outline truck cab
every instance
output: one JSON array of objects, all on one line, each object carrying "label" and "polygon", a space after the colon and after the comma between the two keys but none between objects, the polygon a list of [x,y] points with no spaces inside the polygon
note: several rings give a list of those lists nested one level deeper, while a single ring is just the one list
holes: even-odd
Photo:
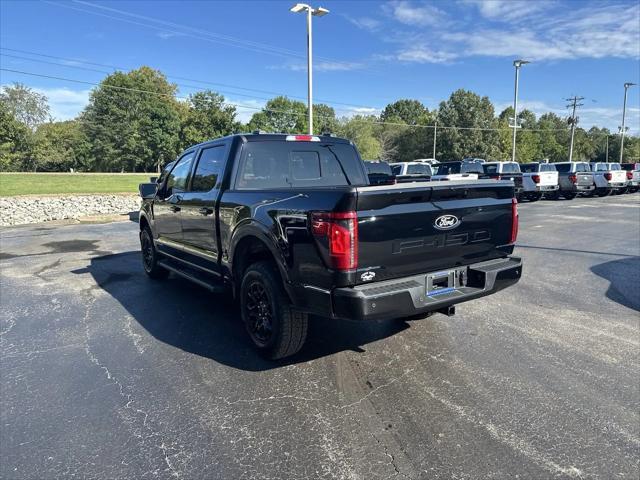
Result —
[{"label": "truck cab", "polygon": [[486,179],[486,177],[497,180],[509,180],[514,182],[514,186],[516,198],[520,197],[523,189],[522,184],[522,175],[519,164],[515,162],[484,162],[482,166]]}]

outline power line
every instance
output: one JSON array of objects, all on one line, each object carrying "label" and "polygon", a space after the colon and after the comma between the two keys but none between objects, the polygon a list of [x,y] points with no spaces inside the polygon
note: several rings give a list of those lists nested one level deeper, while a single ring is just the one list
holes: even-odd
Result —
[{"label": "power line", "polygon": [[[227,84],[171,75],[166,75],[167,78],[194,82],[217,87],[220,86],[239,90],[250,91],[272,95],[285,96],[291,98],[302,99],[306,99],[306,97],[279,92],[238,86]],[[111,69],[115,71],[126,71],[131,69],[117,66],[80,60],[68,57],[62,57],[24,50],[0,47],[0,50],[3,50],[65,61],[87,65],[99,66]],[[56,65],[64,67],[81,69],[106,74],[111,74],[112,72],[94,69],[90,69],[71,64],[63,64],[14,55],[0,53],[0,55],[20,59],[41,63]],[[335,101],[318,98],[318,101],[331,105],[339,105],[351,107],[379,110],[379,108],[370,106]],[[228,91],[227,93],[231,95],[238,95],[257,99],[266,100],[261,97],[255,97],[235,92]],[[190,86],[177,84],[189,88],[201,88]]]},{"label": "power line", "polygon": [[[52,1],[44,0],[44,3],[89,14],[149,28],[176,35],[185,36],[210,42],[223,44],[256,52],[283,57],[291,57],[301,59],[305,58],[304,54],[280,47],[252,41],[208,31],[190,26],[133,13],[122,10],[82,1],[73,1],[77,4],[133,18],[137,20],[125,18]],[[322,60],[339,64],[350,67],[352,63],[325,57],[317,56]],[[153,22],[160,25],[156,25],[148,22]]]},{"label": "power line", "polygon": [[[96,86],[118,90],[149,94],[181,100],[188,100],[188,97],[184,97],[147,90],[85,81],[81,80],[23,71],[19,70],[0,68],[0,71],[4,71],[8,72],[37,77],[71,82],[73,83]],[[306,113],[257,107],[231,102],[220,102],[224,105],[253,110],[297,116],[306,116]],[[398,126],[405,128],[419,128],[428,129],[435,128],[435,125],[409,125],[401,123],[380,121],[376,121],[353,119],[354,122],[369,124]],[[503,128],[489,127],[475,127],[445,126],[438,124],[436,128],[446,130],[461,130],[466,131],[470,130],[485,131],[501,131]],[[566,129],[521,129],[524,131],[540,131],[544,132],[557,131],[566,131]],[[316,118],[325,118],[332,119],[335,117],[319,115]]]}]

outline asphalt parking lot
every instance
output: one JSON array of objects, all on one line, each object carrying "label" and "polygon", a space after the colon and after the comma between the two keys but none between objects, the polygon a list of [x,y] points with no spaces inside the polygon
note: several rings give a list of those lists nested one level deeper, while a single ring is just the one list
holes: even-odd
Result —
[{"label": "asphalt parking lot", "polygon": [[453,318],[437,315],[422,320],[357,323],[313,319],[308,344],[300,355],[280,364],[264,361],[252,351],[232,303],[175,277],[163,282],[149,281],[141,270],[136,223],[21,227],[1,230],[1,372],[0,477],[5,479],[100,478],[370,479],[407,478],[623,478],[638,479],[640,470],[640,195],[521,204],[517,254],[526,261],[521,283],[495,295],[461,305]]}]

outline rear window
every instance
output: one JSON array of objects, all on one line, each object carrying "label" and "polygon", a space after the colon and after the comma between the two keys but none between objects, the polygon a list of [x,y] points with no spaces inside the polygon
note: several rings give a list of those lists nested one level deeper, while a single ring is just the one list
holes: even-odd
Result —
[{"label": "rear window", "polygon": [[567,173],[571,171],[571,165],[569,164],[564,163],[562,164],[556,164],[555,167],[558,172]]},{"label": "rear window", "polygon": [[614,171],[618,171],[621,170],[620,164],[614,163],[612,164],[610,164],[610,170]]},{"label": "rear window", "polygon": [[236,189],[275,189],[301,187],[341,186],[345,185],[367,185],[360,161],[353,147],[347,144],[315,144],[304,142],[278,142],[264,141],[247,143],[243,149],[236,179]]},{"label": "rear window", "polygon": [[502,172],[505,173],[520,173],[520,169],[518,164],[516,163],[504,163]]},{"label": "rear window", "polygon": [[460,174],[460,169],[461,163],[449,163],[451,164],[442,163],[437,166],[436,175],[443,175]]},{"label": "rear window", "polygon": [[591,170],[590,166],[588,164],[584,163],[576,163],[576,166],[575,171],[578,172],[590,172]]},{"label": "rear window", "polygon": [[487,164],[483,165],[484,174],[490,174],[488,175],[496,174],[498,169],[498,166],[495,164]]},{"label": "rear window", "polygon": [[410,164],[407,168],[407,174],[432,175],[432,171],[430,166],[426,164]]},{"label": "rear window", "polygon": [[594,167],[594,171],[607,171],[608,169],[606,164],[605,164],[599,163],[601,164],[596,164]]},{"label": "rear window", "polygon": [[481,174],[484,172],[483,169],[483,164],[473,162],[475,163],[463,163],[461,169],[462,173],[477,173]]},{"label": "rear window", "polygon": [[521,172],[527,173],[531,173],[538,172],[538,164],[536,163],[530,163],[528,164],[522,164],[520,167]]},{"label": "rear window", "polygon": [[556,171],[556,167],[552,164],[541,164],[540,167],[540,171],[543,172],[552,172]]}]

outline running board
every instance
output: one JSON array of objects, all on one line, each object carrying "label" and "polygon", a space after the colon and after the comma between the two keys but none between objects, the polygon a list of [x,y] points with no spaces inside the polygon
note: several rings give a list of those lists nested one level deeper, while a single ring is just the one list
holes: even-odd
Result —
[{"label": "running board", "polygon": [[158,265],[174,273],[179,276],[188,280],[214,293],[223,293],[227,290],[223,284],[217,285],[211,284],[197,278],[191,274],[174,266],[170,263],[165,261],[159,261]]}]

